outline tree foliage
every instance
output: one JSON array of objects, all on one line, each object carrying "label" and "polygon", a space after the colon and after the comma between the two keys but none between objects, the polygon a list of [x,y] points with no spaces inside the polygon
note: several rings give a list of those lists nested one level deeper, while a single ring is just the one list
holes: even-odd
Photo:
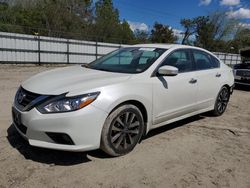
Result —
[{"label": "tree foliage", "polygon": [[230,19],[227,16],[225,12],[215,12],[207,16],[201,16],[191,19],[182,19],[180,23],[183,27],[185,29],[182,44],[190,44],[190,36],[193,36],[194,40],[194,42],[193,40],[194,45],[207,49],[211,51],[218,51],[231,52],[232,50],[232,46],[230,46],[232,42],[232,36],[234,36],[236,32],[236,30],[238,23],[236,20]]},{"label": "tree foliage", "polygon": [[154,43],[174,43],[176,42],[177,38],[174,34],[173,30],[167,25],[159,24],[161,23],[156,22],[153,27],[152,31],[151,32],[151,41]]},{"label": "tree foliage", "polygon": [[113,7],[113,4],[111,0],[103,0],[97,1],[95,4],[90,0],[15,0],[13,4],[1,3],[0,6],[0,31],[24,33],[30,34],[37,33],[41,35],[72,38],[97,40],[107,42],[119,42],[128,43],[129,41],[134,39],[134,35],[129,26],[126,20],[120,21],[119,18],[119,11]]},{"label": "tree foliage", "polygon": [[[95,1],[91,0],[0,0],[0,31],[43,35],[48,36],[100,41],[106,42],[130,44],[141,43],[172,43],[179,42],[172,29],[167,25],[161,23],[155,22],[153,28],[150,32],[138,30],[132,31],[129,24],[126,20],[120,20],[119,15],[119,10],[114,7],[112,0],[99,0]],[[239,23],[235,20],[228,18],[225,12],[218,11],[205,16],[199,16],[192,19],[182,19],[180,22],[184,29],[183,34],[182,44],[196,45],[212,51],[237,52],[244,47],[250,46],[250,29],[239,27]]]},{"label": "tree foliage", "polygon": [[234,38],[231,42],[230,40],[230,45],[232,50],[236,53],[238,53],[240,49],[248,47],[250,47],[250,29],[244,28],[240,28],[242,29],[239,29]]},{"label": "tree foliage", "polygon": [[136,29],[134,32],[135,38],[135,43],[150,43],[149,34],[148,32]]}]

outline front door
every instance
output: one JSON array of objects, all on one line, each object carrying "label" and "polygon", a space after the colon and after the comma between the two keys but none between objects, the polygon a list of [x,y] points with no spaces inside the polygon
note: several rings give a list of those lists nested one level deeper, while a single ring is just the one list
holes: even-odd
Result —
[{"label": "front door", "polygon": [[194,70],[194,65],[192,60],[190,51],[185,49],[181,50],[177,50],[168,55],[166,59],[162,62],[161,66],[166,65],[177,67],[179,70],[179,74],[175,76],[158,76],[152,77],[153,81],[153,124],[157,125],[161,123],[183,115],[194,112],[196,103],[197,91],[197,82]]}]

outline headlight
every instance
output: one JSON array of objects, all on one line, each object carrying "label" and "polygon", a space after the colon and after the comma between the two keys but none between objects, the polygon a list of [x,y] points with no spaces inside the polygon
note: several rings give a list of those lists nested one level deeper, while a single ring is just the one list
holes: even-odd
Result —
[{"label": "headlight", "polygon": [[99,92],[94,92],[96,93],[91,93],[78,96],[71,97],[61,96],[56,97],[38,106],[37,109],[42,113],[55,113],[66,112],[75,111],[80,109],[88,105],[94,101],[98,96],[101,93]]}]

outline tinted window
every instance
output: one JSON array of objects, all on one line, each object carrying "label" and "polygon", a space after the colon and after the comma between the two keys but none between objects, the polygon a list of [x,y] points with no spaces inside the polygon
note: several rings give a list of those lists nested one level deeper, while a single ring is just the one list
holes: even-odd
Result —
[{"label": "tinted window", "polygon": [[133,59],[132,53],[130,52],[128,52],[124,51],[126,52],[122,52],[117,55],[118,56],[113,56],[108,59],[105,62],[104,60],[102,64],[107,64],[107,65],[111,64],[115,65],[116,64],[122,64],[127,65],[125,64],[130,64]]},{"label": "tinted window", "polygon": [[216,68],[220,67],[220,63],[218,59],[212,56],[211,57],[212,63],[212,67],[215,68]]},{"label": "tinted window", "polygon": [[206,53],[201,51],[196,50],[194,51],[193,52],[194,60],[196,64],[196,69],[199,70],[204,70],[208,69],[215,68],[219,67],[219,61],[217,59],[210,55]]},{"label": "tinted window", "polygon": [[186,72],[191,71],[193,70],[193,66],[190,54],[188,50],[179,50],[172,53],[163,61],[162,65],[168,65],[173,66],[177,68],[178,68],[179,72]]},{"label": "tinted window", "polygon": [[150,62],[151,61],[153,61],[158,58],[159,54],[160,53],[156,53],[153,51],[144,51],[141,56],[139,60],[139,64],[146,64]]}]

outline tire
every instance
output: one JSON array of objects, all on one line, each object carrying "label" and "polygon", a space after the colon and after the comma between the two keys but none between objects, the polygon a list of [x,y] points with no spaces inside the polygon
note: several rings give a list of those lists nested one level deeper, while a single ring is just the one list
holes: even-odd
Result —
[{"label": "tire", "polygon": [[144,122],[143,117],[139,109],[135,106],[130,104],[126,104],[115,109],[107,118],[105,122],[102,130],[101,139],[101,149],[106,153],[112,156],[119,156],[124,155],[132,151],[141,138],[143,134],[144,130]]},{"label": "tire", "polygon": [[225,111],[230,97],[230,93],[229,89],[225,86],[223,86],[219,92],[216,99],[214,107],[214,111],[213,109],[212,114],[215,116],[221,116]]}]

